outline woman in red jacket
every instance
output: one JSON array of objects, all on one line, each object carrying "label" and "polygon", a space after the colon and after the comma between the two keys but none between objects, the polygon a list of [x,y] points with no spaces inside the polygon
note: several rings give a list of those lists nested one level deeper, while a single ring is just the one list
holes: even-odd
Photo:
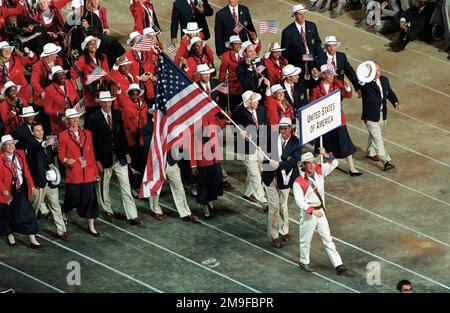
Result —
[{"label": "woman in red jacket", "polygon": [[97,15],[99,19],[104,33],[108,34],[109,36],[110,32],[109,25],[107,19],[107,12],[106,7],[102,6],[101,5],[101,0],[87,0],[86,3],[86,11],[91,12]]},{"label": "woman in red jacket", "polygon": [[145,28],[150,27],[160,29],[155,10],[153,5],[150,0],[130,0],[130,12],[132,13],[134,20],[134,30],[142,33]]},{"label": "woman in red jacket", "polygon": [[45,113],[50,117],[51,133],[56,135],[67,129],[67,125],[62,119],[65,115],[65,110],[72,108],[78,103],[79,97],[76,88],[76,83],[72,80],[67,80],[65,75],[67,71],[60,66],[56,66],[52,68],[49,78],[51,78],[52,84],[45,88],[44,93],[45,93],[44,106]]},{"label": "woman in red jacket", "polygon": [[[106,89],[105,83],[112,81],[109,74],[109,69],[107,57],[98,50],[101,40],[92,36],[87,36],[81,44],[81,49],[83,50],[83,54],[73,67],[71,69],[71,78],[74,79],[81,78],[82,88],[84,103],[86,109],[85,118],[87,120],[91,114],[100,109],[100,107],[95,100],[98,96],[100,89]],[[88,76],[98,67],[107,73],[101,78],[87,85],[86,84]]]},{"label": "woman in red jacket", "polygon": [[64,164],[66,171],[66,186],[64,204],[64,218],[67,222],[69,212],[75,209],[80,217],[88,219],[88,232],[97,238],[99,234],[95,229],[94,221],[99,216],[95,187],[95,183],[100,180],[97,164],[95,158],[91,132],[80,127],[79,124],[79,118],[82,114],[73,109],[67,109],[64,114],[69,128],[58,135],[58,157],[60,162]]},{"label": "woman in red jacket", "polygon": [[[188,51],[187,59],[180,58],[181,62],[180,66],[185,70],[187,75],[194,81],[199,81],[199,76],[195,73],[197,69],[197,65],[203,64],[207,64],[209,68],[214,68],[214,55],[206,49],[202,40],[200,37],[193,37],[190,41],[188,48],[189,52]],[[215,69],[211,76],[212,78],[217,74]]]},{"label": "woman in red jacket", "polygon": [[[187,25],[186,29],[183,29],[183,33],[184,32],[186,36],[185,36],[181,39],[179,47],[174,58],[174,63],[176,64],[180,64],[181,58],[185,58],[186,60],[189,51],[188,48],[190,41],[193,37],[200,37],[203,41],[204,37],[204,36],[202,32],[202,28],[199,28],[197,22],[188,22]],[[204,44],[208,54],[214,55],[213,54],[213,52],[206,42]]]},{"label": "woman in red jacket", "polygon": [[9,45],[7,41],[2,41],[4,42],[0,42],[0,89],[7,81],[12,81],[21,86],[20,96],[24,99],[27,104],[32,101],[32,93],[30,87],[26,78],[25,77],[24,72],[25,67],[34,64],[37,60],[37,56],[25,46],[24,51],[27,56],[22,56],[15,52],[14,51],[14,47]]},{"label": "woman in red jacket", "polygon": [[267,53],[268,55],[264,57],[264,62],[268,72],[268,77],[272,86],[280,83],[283,79],[282,69],[288,64],[288,61],[282,57],[281,52],[286,49],[280,47],[278,43],[272,43]]},{"label": "woman in red jacket", "polygon": [[42,25],[46,28],[48,32],[52,32],[56,34],[63,29],[64,25],[64,19],[61,12],[62,8],[68,3],[72,0],[59,0],[55,1],[47,0],[39,0],[38,3],[36,13],[32,18]]},{"label": "woman in red jacket", "polygon": [[[332,152],[335,158],[345,158],[348,164],[350,176],[359,176],[363,174],[357,171],[353,163],[352,154],[356,152],[356,148],[353,143],[349,135],[346,125],[344,112],[342,110],[341,114],[342,122],[341,126],[333,130],[322,136],[323,138],[323,146],[328,152]],[[318,86],[312,89],[310,93],[310,101],[312,102],[330,93],[335,90],[341,90],[341,99],[345,98],[350,99],[352,96],[352,90],[347,80],[343,84],[342,80],[335,79],[335,73],[333,69],[329,68],[327,64],[323,64],[320,69],[321,73],[321,81]],[[319,139],[317,139],[315,143],[315,153],[318,153],[320,145]]]},{"label": "woman in red jacket", "polygon": [[[145,149],[142,131],[148,120],[148,107],[145,101],[142,100],[143,91],[138,84],[130,84],[127,93],[129,97],[122,105],[121,109],[123,118],[125,131],[127,138],[131,159],[131,167],[143,175],[146,164],[147,158],[146,159],[147,152]],[[130,175],[130,182],[132,182],[132,186],[135,190],[139,190],[141,181],[134,179]]]},{"label": "woman in red jacket", "polygon": [[265,103],[266,113],[271,126],[278,126],[279,123],[282,117],[289,118],[291,121],[294,117],[294,112],[293,108],[285,99],[285,89],[279,84],[275,84],[270,89],[270,95],[266,93]]},{"label": "woman in red jacket", "polygon": [[21,86],[16,86],[13,81],[8,81],[3,87],[1,91],[4,100],[0,102],[0,115],[1,119],[5,126],[5,134],[12,134],[21,123],[22,125],[22,120],[19,116],[22,112],[22,107],[28,106],[24,99],[19,97],[18,94],[21,90]]},{"label": "woman in red jacket", "polygon": [[35,194],[35,187],[27,164],[25,155],[23,151],[14,149],[16,141],[10,135],[6,135],[1,138],[0,147],[1,147],[0,174],[0,236],[7,236],[7,242],[11,247],[16,245],[13,233],[15,232],[26,235],[29,235],[31,248],[40,248],[41,246],[34,236],[38,233],[38,226],[35,212],[32,207],[30,200]]},{"label": "woman in red jacket", "polygon": [[28,12],[26,8],[24,0],[22,0],[13,8],[8,8],[4,5],[0,7],[0,40],[7,40],[9,39],[6,33],[6,23],[8,19],[12,16],[19,16],[23,17],[28,15]]}]

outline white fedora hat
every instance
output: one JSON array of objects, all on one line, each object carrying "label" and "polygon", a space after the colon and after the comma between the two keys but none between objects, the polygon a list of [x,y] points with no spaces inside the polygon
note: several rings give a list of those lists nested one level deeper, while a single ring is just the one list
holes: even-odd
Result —
[{"label": "white fedora hat", "polygon": [[295,75],[299,75],[301,72],[301,68],[295,66],[291,64],[287,64],[283,69],[282,72],[284,77],[294,76]]},{"label": "white fedora hat", "polygon": [[316,161],[316,159],[312,152],[308,152],[303,154],[302,154],[300,162],[302,163],[310,161]]},{"label": "white fedora hat", "polygon": [[57,73],[67,73],[68,71],[63,69],[60,65],[52,67],[51,72],[49,75],[49,79],[52,80],[53,80],[53,76]]},{"label": "white fedora hat", "polygon": [[5,135],[1,137],[0,147],[2,147],[5,143],[13,141],[15,145],[18,141],[19,140],[15,140],[11,135]]},{"label": "white fedora hat", "polygon": [[[127,65],[132,63],[134,62],[127,59],[129,58],[125,57],[118,65],[119,66]],[[119,56],[118,60],[120,58]]]},{"label": "white fedora hat", "polygon": [[286,91],[280,84],[276,84],[272,86],[271,86],[270,90],[272,94],[277,93],[275,92],[284,91],[282,92]]},{"label": "white fedora hat", "polygon": [[323,44],[322,43],[322,47],[326,47],[324,46],[328,44],[332,45],[336,45],[338,46],[342,43],[338,41],[337,40],[335,36],[326,36],[326,37]]},{"label": "white fedora hat", "polygon": [[84,50],[86,46],[90,41],[95,40],[96,42],[97,49],[98,48],[99,48],[101,41],[101,40],[93,36],[87,36],[81,44],[81,49]]},{"label": "white fedora hat", "polygon": [[21,89],[21,85],[16,85],[13,81],[10,81],[6,82],[1,90],[1,94],[4,96],[7,90],[12,87],[16,87],[17,91],[18,94]]},{"label": "white fedora hat", "polygon": [[251,98],[254,93],[256,96],[256,98],[251,102],[258,102],[262,98],[260,94],[256,93],[251,90],[248,90],[242,94],[242,99],[244,104]]},{"label": "white fedora hat", "polygon": [[215,70],[214,68],[210,68],[207,64],[200,64],[198,65],[197,66],[197,72],[194,74],[200,74],[198,75],[206,74],[210,74],[214,72]]},{"label": "white fedora hat", "polygon": [[111,95],[110,91],[100,91],[99,96],[99,97],[94,100],[97,102],[106,102],[113,101],[117,98]]},{"label": "white fedora hat", "polygon": [[280,52],[285,50],[285,48],[281,48],[279,44],[279,43],[276,42],[270,50],[270,52]]},{"label": "white fedora hat", "polygon": [[230,45],[233,44],[237,43],[242,44],[242,42],[240,38],[240,36],[236,35],[232,35],[231,37],[230,35],[229,41],[226,42],[225,45],[226,48],[230,48]]},{"label": "white fedora hat", "polygon": [[79,113],[76,109],[72,108],[70,108],[65,110],[65,117],[66,119],[73,118],[78,118],[84,114],[80,112]]},{"label": "white fedora hat", "polygon": [[183,29],[183,32],[186,34],[193,34],[198,33],[202,31],[202,28],[199,28],[197,22],[188,22],[186,29]]},{"label": "white fedora hat", "polygon": [[15,47],[10,45],[7,41],[3,41],[1,42],[0,43],[0,50],[6,48],[10,48],[12,53],[12,51],[13,51]]},{"label": "white fedora hat", "polygon": [[141,33],[137,31],[132,31],[134,32],[130,33],[129,38],[127,40],[127,45],[130,45],[131,41],[139,36],[141,36]]},{"label": "white fedora hat", "polygon": [[23,107],[20,115],[18,116],[22,118],[23,118],[35,116],[39,114],[39,112],[35,112],[33,107],[31,106],[26,106],[28,107]]},{"label": "white fedora hat", "polygon": [[56,187],[56,186],[60,184],[61,180],[61,175],[58,168],[52,164],[49,165],[49,169],[50,170],[46,171],[46,179],[49,184]]},{"label": "white fedora hat", "polygon": [[284,117],[282,117],[279,123],[279,126],[292,126],[292,122],[290,118]]},{"label": "white fedora hat", "polygon": [[295,16],[293,15],[298,12],[300,13],[308,11],[302,4],[297,4],[292,7],[292,12],[291,16]]},{"label": "white fedora hat", "polygon": [[241,48],[239,52],[239,56],[243,57],[243,54],[246,49],[251,46],[257,47],[255,46],[257,45],[255,45],[250,41],[246,41],[243,43],[242,44]]},{"label": "white fedora hat", "polygon": [[55,54],[59,53],[62,49],[61,47],[56,45],[53,43],[48,43],[44,45],[43,50],[43,51],[40,55],[40,57],[46,57]]},{"label": "white fedora hat", "polygon": [[328,64],[323,64],[322,66],[321,64],[320,71],[320,72],[325,73],[335,73],[335,72],[332,68],[328,67]]},{"label": "white fedora hat", "polygon": [[154,30],[152,27],[148,27],[143,30],[143,35],[156,35],[160,34],[160,31],[158,30]]},{"label": "white fedora hat", "polygon": [[190,39],[190,43],[188,44],[187,49],[188,51],[191,50],[192,46],[196,43],[198,42],[202,42],[203,45],[203,42],[201,38],[199,37],[194,37]]},{"label": "white fedora hat", "polygon": [[140,91],[140,95],[142,96],[143,95],[145,91],[144,90],[140,88],[139,84],[133,83],[131,85],[130,83],[128,90],[127,89],[127,94],[128,94],[132,91],[136,90]]},{"label": "white fedora hat", "polygon": [[374,80],[376,75],[376,66],[375,62],[369,60],[369,61],[362,62],[357,68],[356,74],[360,82],[365,83],[366,83],[370,82]]}]

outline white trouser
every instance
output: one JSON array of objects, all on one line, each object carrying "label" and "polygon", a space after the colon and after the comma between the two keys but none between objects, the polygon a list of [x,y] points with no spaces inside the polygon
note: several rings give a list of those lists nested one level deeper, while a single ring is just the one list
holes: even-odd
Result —
[{"label": "white trouser", "polygon": [[262,181],[261,174],[262,168],[263,154],[258,150],[253,154],[245,156],[245,160],[242,161],[246,167],[247,171],[247,175],[244,187],[244,195],[248,197],[249,196],[254,195],[256,199],[262,203],[267,203],[267,200],[265,196]]},{"label": "white trouser", "polygon": [[268,233],[273,240],[279,237],[279,234],[286,235],[289,233],[289,223],[288,204],[288,200],[290,188],[286,189],[279,189],[277,186],[277,181],[275,176],[270,186],[266,187],[268,203],[269,210],[268,217]]},{"label": "white trouser", "polygon": [[127,219],[130,220],[137,218],[138,216],[136,205],[131,193],[131,191],[128,173],[128,168],[126,164],[122,166],[115,156],[113,158],[113,167],[103,169],[102,178],[98,185],[99,192],[97,194],[98,203],[101,209],[108,213],[113,214],[112,203],[110,197],[110,181],[113,173],[115,173],[119,183],[122,199],[124,209]]},{"label": "white trouser", "polygon": [[336,249],[335,244],[333,243],[327,219],[323,209],[320,209],[320,211],[323,215],[320,219],[313,215],[310,215],[303,211],[301,212],[300,227],[299,234],[300,232],[300,262],[304,264],[310,264],[310,252],[311,244],[314,232],[316,227],[321,237],[322,241],[325,246],[326,251],[330,259],[332,264],[335,268],[343,263],[339,254]]},{"label": "white trouser", "polygon": [[[166,177],[169,182],[169,185],[171,190],[175,205],[181,218],[191,215],[191,211],[188,205],[185,192],[181,178],[180,170],[177,164],[172,165],[174,166],[167,165],[166,170]],[[154,213],[158,214],[162,214],[161,208],[159,204],[159,194],[158,196],[150,197],[149,200],[150,208]]]},{"label": "white trouser", "polygon": [[367,153],[369,156],[373,156],[377,155],[384,163],[391,161],[391,158],[385,150],[382,135],[382,131],[386,126],[386,120],[383,120],[382,113],[380,111],[380,119],[378,122],[368,121],[364,121],[368,129],[369,134],[368,141]]},{"label": "white trouser", "polygon": [[36,188],[36,193],[32,201],[32,206],[36,213],[36,215],[41,208],[44,203],[45,199],[47,199],[49,208],[52,214],[55,225],[56,225],[58,234],[60,235],[66,232],[66,227],[63,219],[61,206],[59,202],[59,195],[58,188],[49,188],[48,185],[44,188]]}]

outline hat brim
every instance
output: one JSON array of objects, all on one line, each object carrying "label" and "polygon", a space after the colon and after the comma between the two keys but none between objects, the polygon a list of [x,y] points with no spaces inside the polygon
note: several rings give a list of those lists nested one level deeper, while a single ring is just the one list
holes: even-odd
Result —
[{"label": "hat brim", "polygon": [[0,91],[3,96],[5,95],[6,91],[7,90],[12,87],[16,87],[17,91],[17,93],[19,93],[21,89],[21,85],[14,85],[16,86],[11,86],[7,88],[4,87],[0,90],[2,91]]},{"label": "hat brim", "polygon": [[5,144],[9,142],[14,142],[15,145],[19,140],[16,140],[12,139],[14,140],[9,140],[4,142],[0,142],[0,148]]},{"label": "hat brim", "polygon": [[112,97],[108,98],[101,98],[103,99],[97,98],[94,100],[97,102],[110,102],[115,100],[117,98],[115,97]]},{"label": "hat brim", "polygon": [[285,76],[283,77],[288,77],[298,75],[301,73],[301,68],[297,67],[295,67],[295,69],[292,73],[286,74],[288,75],[282,74]]},{"label": "hat brim", "polygon": [[[260,94],[256,93],[254,94],[256,94],[256,98],[252,100],[252,103],[260,101],[262,98],[262,96]],[[249,100],[251,99],[248,99],[244,101],[244,104]]]},{"label": "hat brim", "polygon": [[[368,61],[361,63],[358,67],[356,72],[358,80],[363,83],[368,83],[374,80],[376,75],[376,66],[375,62],[371,61]],[[366,66],[370,67],[370,73],[368,76],[363,74],[363,67]]]},{"label": "hat brim", "polygon": [[[81,50],[85,50],[86,46],[89,43],[85,41],[84,40],[81,44]],[[96,43],[97,49],[98,49],[101,43],[101,39],[97,39],[99,38],[95,39],[96,41]],[[88,41],[94,40],[94,39],[92,39]]]},{"label": "hat brim", "polygon": [[0,48],[1,51],[1,49],[10,48],[11,50],[11,52],[13,52],[15,48],[15,46],[7,45],[9,46],[2,46],[4,47]]},{"label": "hat brim", "polygon": [[324,43],[321,45],[323,49],[326,45],[335,45],[340,46],[341,44],[341,42],[335,41],[329,41],[331,42]]},{"label": "hat brim", "polygon": [[281,88],[283,89],[279,89],[271,93],[273,94],[279,92],[284,92],[287,90],[285,89]]},{"label": "hat brim", "polygon": [[78,113],[76,114],[75,114],[68,116],[63,117],[66,119],[74,118],[78,118],[81,117],[84,113]]},{"label": "hat brim", "polygon": [[55,52],[49,53],[42,52],[40,56],[41,57],[46,57],[51,55],[58,54],[62,49],[61,47],[57,46],[57,48]]},{"label": "hat brim", "polygon": [[131,61],[125,61],[127,62],[120,63],[118,66],[128,65],[134,63]]},{"label": "hat brim", "polygon": [[285,48],[278,48],[270,50],[270,52],[281,52],[285,50]]},{"label": "hat brim", "polygon": [[243,54],[245,50],[252,46],[256,48],[257,46],[253,44],[243,47],[242,46],[239,52],[239,56],[242,57],[243,57]]},{"label": "hat brim", "polygon": [[127,92],[128,96],[130,92],[133,91],[140,91],[140,96],[144,95],[145,91],[146,90],[138,89],[130,89],[132,90],[127,90]]},{"label": "hat brim", "polygon": [[56,174],[56,181],[52,182],[50,182],[48,181],[49,184],[56,187],[57,186],[61,183],[62,178],[59,170],[56,166],[53,166],[49,168],[53,170],[54,170]]},{"label": "hat brim", "polygon": [[183,29],[183,32],[186,34],[195,34],[200,32],[204,29],[202,28],[198,28],[197,30],[193,30]]},{"label": "hat brim", "polygon": [[32,113],[28,113],[21,115],[18,116],[22,118],[23,118],[35,116],[39,114],[39,112],[34,112]]},{"label": "hat brim", "polygon": [[231,48],[231,44],[242,44],[242,41],[235,41],[231,42],[227,41],[225,44],[226,49],[227,48]]},{"label": "hat brim", "polygon": [[63,73],[65,74],[69,71],[67,70],[62,70],[64,71],[59,71],[52,74],[51,72],[49,75],[49,79],[52,80],[53,80],[54,75],[59,73]]},{"label": "hat brim", "polygon": [[214,68],[210,68],[209,70],[198,72],[193,73],[195,74],[202,75],[206,74],[210,74],[214,72],[215,70]]},{"label": "hat brim", "polygon": [[306,9],[302,9],[292,12],[291,17],[292,17],[297,13],[304,13],[310,11]]},{"label": "hat brim", "polygon": [[201,41],[197,41],[192,44],[188,44],[187,49],[189,52],[191,50],[192,46],[199,42],[201,42],[203,46],[203,40],[199,40]]}]

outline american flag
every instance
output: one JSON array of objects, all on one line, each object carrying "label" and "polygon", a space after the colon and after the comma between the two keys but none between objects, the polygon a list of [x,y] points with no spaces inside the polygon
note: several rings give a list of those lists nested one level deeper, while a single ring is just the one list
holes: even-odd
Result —
[{"label": "american flag", "polygon": [[153,135],[148,153],[148,157],[140,193],[140,197],[148,197],[157,195],[160,193],[165,177],[166,158],[168,152],[180,136],[187,130],[193,131],[196,124],[207,115],[213,115],[220,111],[220,107],[211,100],[196,83],[194,83],[188,77],[164,52],[159,55],[158,76],[155,92],[155,102]]},{"label": "american flag", "polygon": [[220,84],[213,89],[212,92],[215,91],[216,91],[220,92],[224,94],[228,94],[229,93],[228,84],[227,82],[224,82]]},{"label": "american flag", "polygon": [[245,28],[244,25],[242,25],[238,20],[235,27],[233,30],[236,34],[239,34],[242,30],[243,29]]},{"label": "american flag", "polygon": [[87,75],[86,82],[85,84],[88,85],[95,81],[99,80],[107,74],[107,72],[100,67],[98,65],[92,72],[91,74]]},{"label": "american flag", "polygon": [[152,47],[155,43],[152,37],[141,35],[143,36],[139,36],[136,40],[135,43],[132,48],[133,50],[144,51],[150,51]]},{"label": "american flag", "polygon": [[167,46],[168,52],[172,55],[174,55],[176,51],[176,48],[175,47],[169,39],[167,42]]},{"label": "american flag", "polygon": [[257,72],[262,75],[263,71],[267,68],[263,65],[258,65],[257,68]]},{"label": "american flag", "polygon": [[261,20],[263,21],[259,21],[260,34],[276,34],[278,31],[279,25],[279,21],[273,20]]}]

